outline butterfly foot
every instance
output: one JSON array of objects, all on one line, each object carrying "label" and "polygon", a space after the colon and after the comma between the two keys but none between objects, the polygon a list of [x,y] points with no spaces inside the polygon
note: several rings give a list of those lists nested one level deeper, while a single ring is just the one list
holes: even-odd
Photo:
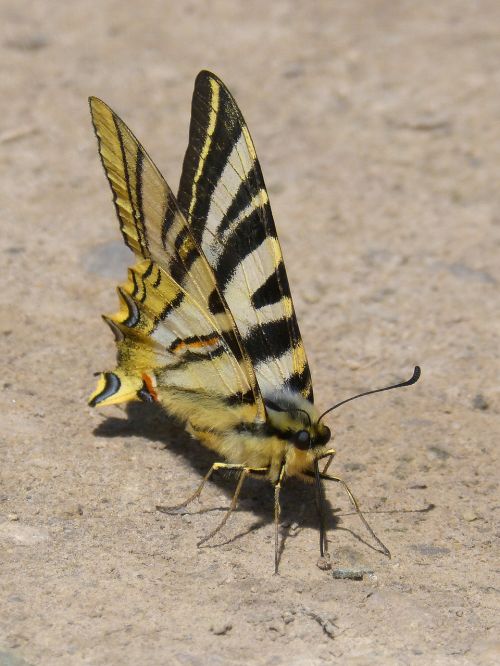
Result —
[{"label": "butterfly foot", "polygon": [[332,569],[332,564],[329,552],[325,552],[323,556],[320,557],[317,561],[317,567],[322,570],[326,571]]}]

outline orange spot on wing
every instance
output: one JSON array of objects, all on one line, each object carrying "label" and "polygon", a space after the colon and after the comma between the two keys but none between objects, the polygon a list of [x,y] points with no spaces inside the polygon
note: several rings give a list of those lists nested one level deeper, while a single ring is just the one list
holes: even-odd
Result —
[{"label": "orange spot on wing", "polygon": [[183,349],[183,348],[192,349],[192,348],[197,349],[214,345],[219,342],[219,336],[215,336],[204,340],[196,340],[188,342],[181,340],[175,345],[171,349],[172,352],[177,352]]},{"label": "orange spot on wing", "polygon": [[214,337],[207,340],[202,340],[193,342],[190,346],[192,346],[196,348],[202,347],[209,346],[216,344],[219,340],[218,336],[214,336]]},{"label": "orange spot on wing", "polygon": [[142,374],[142,378],[146,386],[149,393],[153,399],[153,400],[158,401],[158,395],[155,388],[153,376],[152,378],[151,375],[147,374],[143,373],[145,374]]}]

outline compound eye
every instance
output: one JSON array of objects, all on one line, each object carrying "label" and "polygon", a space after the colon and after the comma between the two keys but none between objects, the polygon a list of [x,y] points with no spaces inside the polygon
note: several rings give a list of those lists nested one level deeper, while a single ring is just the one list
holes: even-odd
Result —
[{"label": "compound eye", "polygon": [[294,434],[293,439],[294,445],[298,448],[302,450],[307,450],[310,446],[311,441],[309,432],[306,430],[301,430]]}]

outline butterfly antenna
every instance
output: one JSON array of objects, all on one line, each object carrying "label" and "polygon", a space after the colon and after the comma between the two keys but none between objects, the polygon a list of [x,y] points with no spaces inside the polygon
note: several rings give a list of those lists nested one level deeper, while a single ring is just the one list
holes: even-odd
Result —
[{"label": "butterfly antenna", "polygon": [[403,387],[412,385],[416,383],[420,377],[421,373],[421,370],[419,366],[415,366],[414,371],[412,376],[409,380],[393,385],[378,389],[367,391],[351,397],[338,403],[331,407],[319,416],[318,422],[327,414],[342,405],[346,403],[361,397],[372,394],[385,391]]}]

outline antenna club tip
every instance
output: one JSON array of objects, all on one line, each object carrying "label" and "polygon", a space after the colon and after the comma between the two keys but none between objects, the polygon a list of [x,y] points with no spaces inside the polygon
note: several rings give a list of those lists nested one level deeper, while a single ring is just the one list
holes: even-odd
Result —
[{"label": "antenna club tip", "polygon": [[418,365],[416,365],[414,369],[413,375],[410,381],[412,384],[417,382],[419,379],[421,375],[421,367]]}]

